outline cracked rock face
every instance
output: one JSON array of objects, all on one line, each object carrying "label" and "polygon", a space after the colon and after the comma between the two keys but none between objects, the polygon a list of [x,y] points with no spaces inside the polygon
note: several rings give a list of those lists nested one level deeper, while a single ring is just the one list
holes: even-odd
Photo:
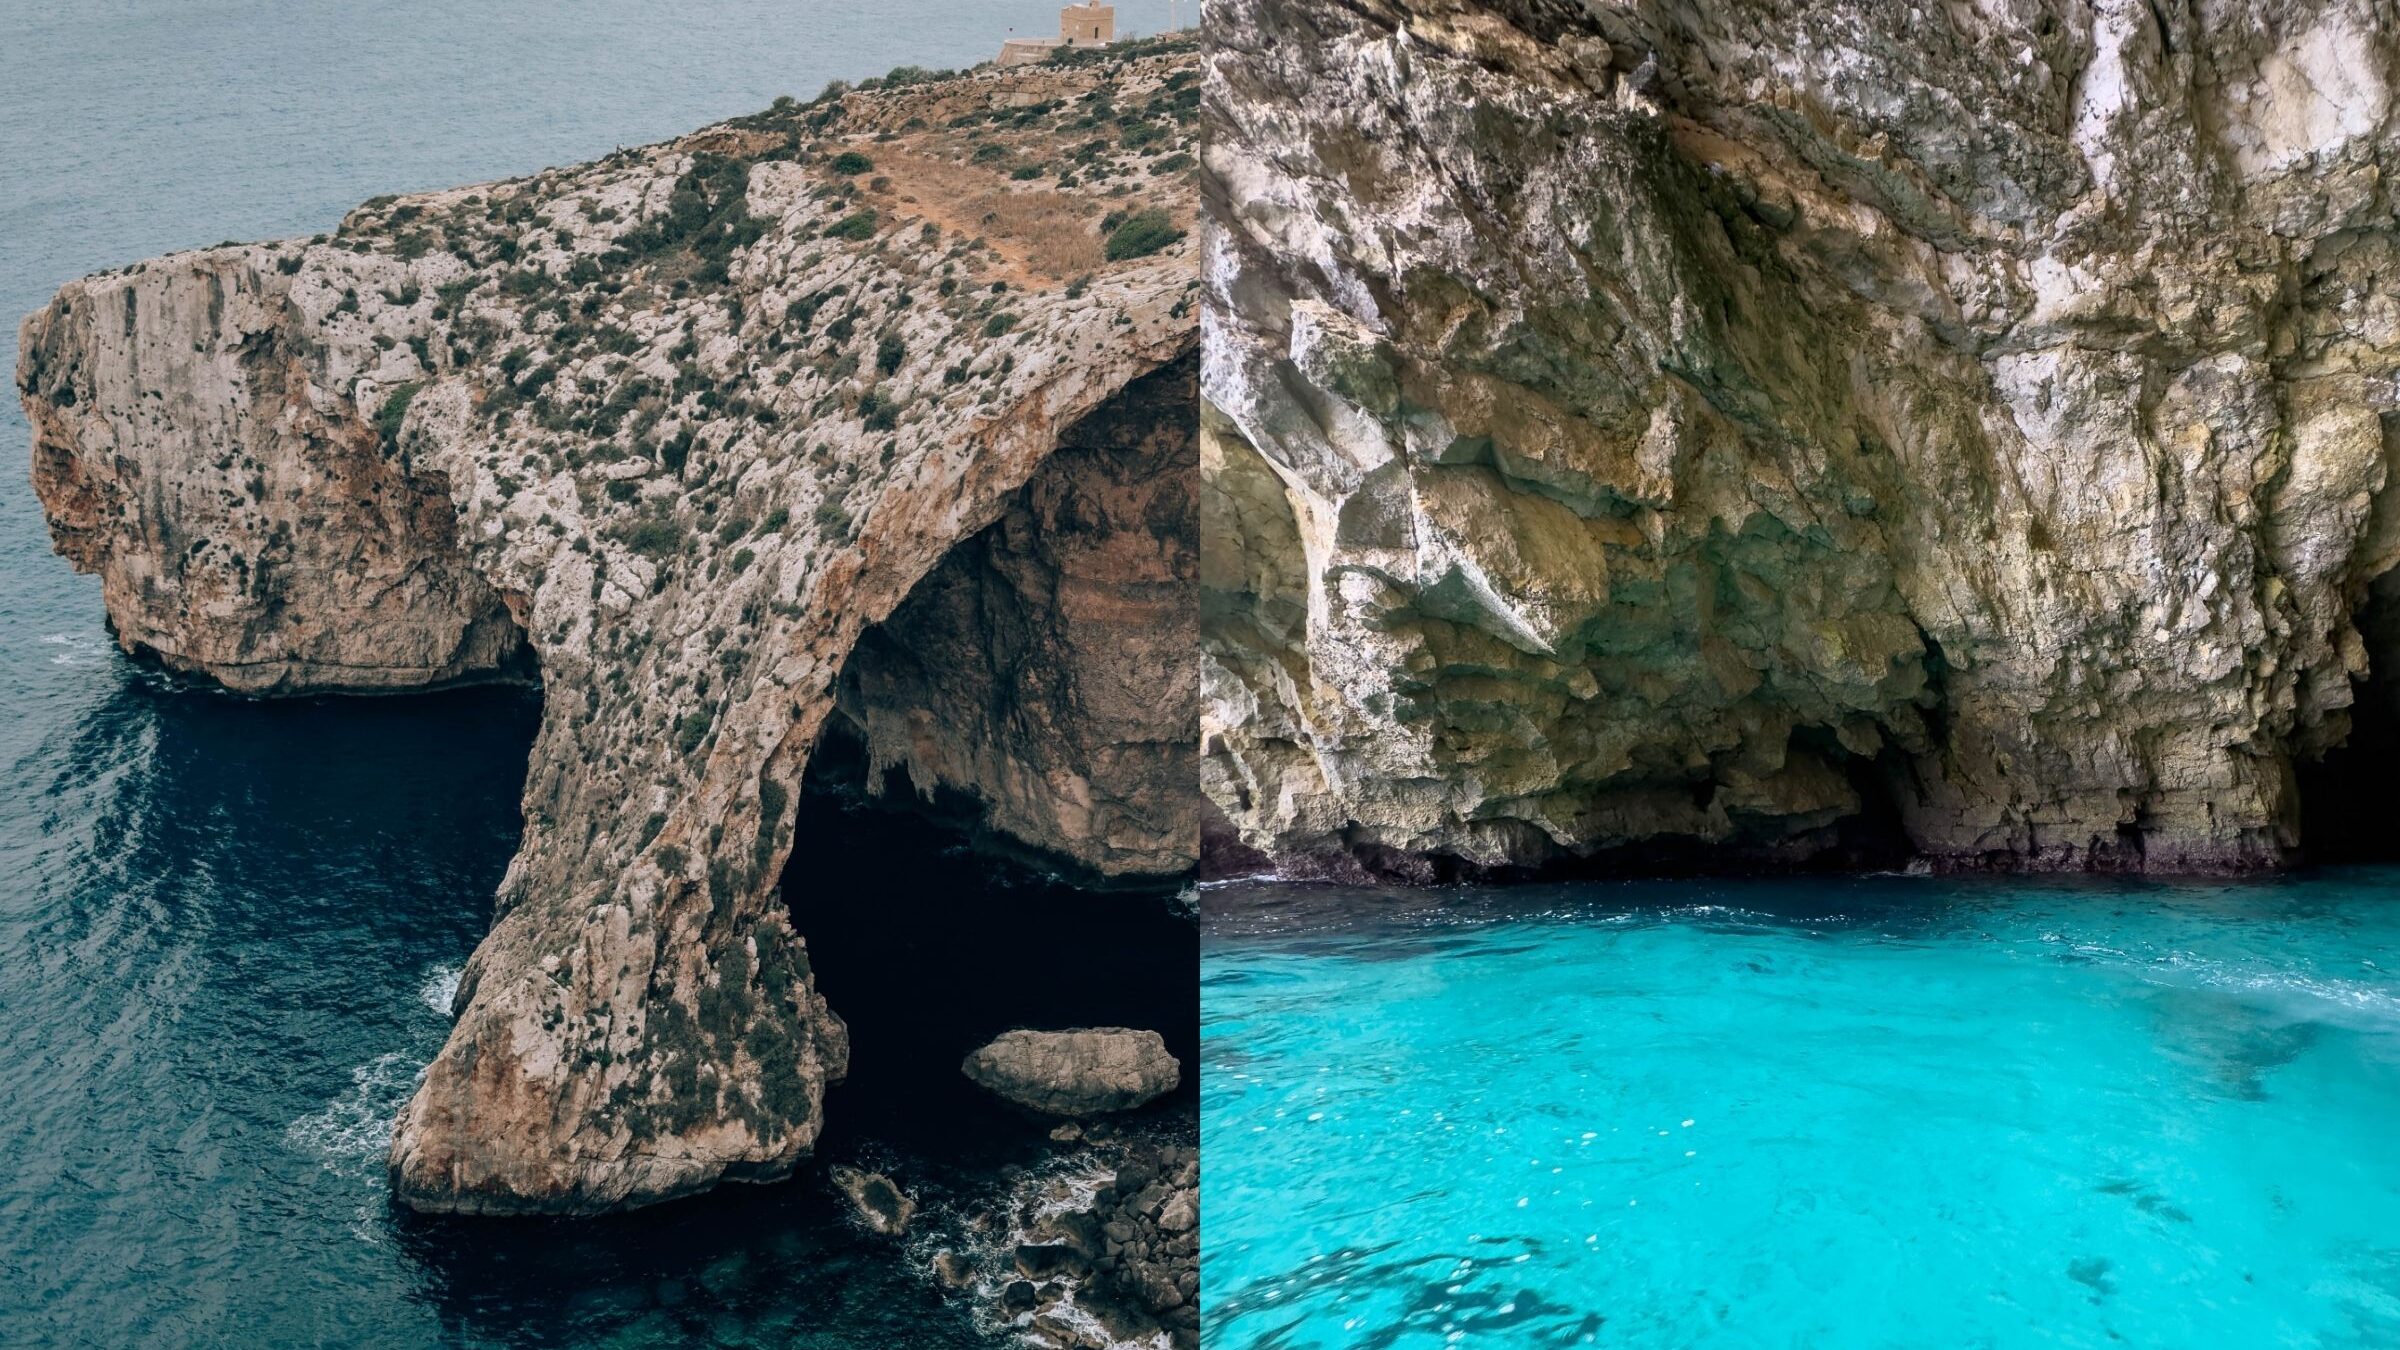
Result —
[{"label": "cracked rock face", "polygon": [[[1198,730],[1196,449],[1197,352],[1142,377],[1071,430],[997,522],[951,553],[894,614],[864,636],[850,657],[838,693],[837,711],[858,731],[872,769],[903,768],[912,784],[961,790],[983,807],[982,825],[1053,863],[1108,875],[1180,873],[1192,865],[1197,834],[1196,749]],[[871,791],[885,775],[867,774]]]},{"label": "cracked rock face", "polygon": [[[1070,652],[1095,606],[1171,625],[1180,611],[1151,592],[1175,577],[1174,483],[1125,489],[1118,456],[1150,463],[1180,435],[1139,424],[1166,415],[1160,387],[1189,382],[1197,309],[1189,164],[1199,78],[1188,51],[1152,43],[1098,62],[891,84],[777,108],[676,141],[525,179],[367,204],[332,238],[184,253],[74,283],[25,324],[18,381],[35,429],[35,479],[62,552],[100,577],[120,641],[243,690],[397,689],[538,673],[546,702],[524,796],[525,837],[458,995],[456,1028],[398,1123],[391,1172],[401,1199],[426,1211],[590,1213],[787,1172],[818,1136],[823,1086],[845,1071],[847,1035],[820,997],[778,894],[801,774],[854,646],[957,547],[1023,515],[1007,545],[1029,650],[1114,717],[1113,665]],[[1175,871],[1192,861],[1198,805],[1185,785],[1166,798],[1156,764],[1077,765],[1097,737],[976,724],[954,743],[892,744],[870,705],[880,744],[993,803],[996,827],[1101,873]],[[1154,748],[1187,735],[1192,709],[1161,698],[1131,742]],[[1127,563],[1092,585],[1090,549]],[[1044,477],[1062,443],[1082,469]],[[1087,502],[1103,529],[1070,542]]]},{"label": "cracked rock face", "polygon": [[1233,854],[1285,866],[1430,874],[1680,844],[1764,860],[1816,855],[1879,813],[1936,865],[2232,870],[2283,862],[2304,836],[2293,770],[2341,741],[2368,650],[2353,616],[2400,552],[2388,474],[2400,441],[2400,224],[2394,220],[2400,19],[2375,0],[2019,0],[1911,6],[1706,0],[1228,0],[1211,6],[1203,460],[1204,783]]}]

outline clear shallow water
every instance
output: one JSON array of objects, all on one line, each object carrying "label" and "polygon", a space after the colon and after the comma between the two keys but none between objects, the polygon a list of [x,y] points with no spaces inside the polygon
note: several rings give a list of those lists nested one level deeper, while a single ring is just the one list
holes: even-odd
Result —
[{"label": "clear shallow water", "polygon": [[[745,1188],[615,1222],[481,1225],[417,1222],[385,1205],[380,1162],[392,1114],[445,1034],[440,994],[488,924],[490,896],[518,836],[517,798],[535,710],[512,693],[251,705],[160,681],[117,656],[103,631],[97,587],[52,556],[28,482],[28,431],[12,393],[0,400],[0,1158],[0,1341],[12,1345],[345,1344],[976,1346],[990,1339],[889,1253],[864,1243],[820,1186]],[[0,49],[0,367],[14,372],[16,320],[76,275],[182,247],[321,232],[367,196],[506,176],[646,142],[903,63],[957,67],[989,56],[1006,32],[1054,29],[1055,0],[736,0],[670,7],[624,0],[362,3],[351,0],[23,0],[7,7]],[[1128,32],[1159,28],[1166,4],[1128,0],[1119,17]],[[975,1179],[927,1171],[932,1198]],[[829,1148],[871,1149],[856,1132]]]},{"label": "clear shallow water", "polygon": [[1391,896],[1326,888],[1228,887],[1203,899],[1203,1283],[1212,1347],[1537,1346],[2400,1346],[2400,870],[2345,870],[2288,882],[2232,886],[1885,879],[1626,884]]}]

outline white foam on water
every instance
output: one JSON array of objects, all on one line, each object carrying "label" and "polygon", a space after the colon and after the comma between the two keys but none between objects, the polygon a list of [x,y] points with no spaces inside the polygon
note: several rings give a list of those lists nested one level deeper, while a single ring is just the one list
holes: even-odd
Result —
[{"label": "white foam on water", "polygon": [[463,975],[463,966],[456,964],[438,964],[429,969],[419,990],[420,1001],[436,1014],[446,1019],[452,1015],[452,1007]]},{"label": "white foam on water", "polygon": [[349,1179],[381,1178],[396,1119],[424,1071],[424,1060],[405,1051],[389,1051],[351,1070],[352,1088],[319,1111],[289,1124],[285,1139],[296,1149],[316,1158],[327,1171]]},{"label": "white foam on water", "polygon": [[2319,1022],[2353,1031],[2400,1035],[2400,988],[2380,984],[2249,965],[2236,965],[2186,952],[2171,952],[2152,961],[2145,975],[2159,984],[2214,990],[2231,994],[2298,1021]]},{"label": "white foam on water", "polygon": [[2400,992],[2354,981],[2277,972],[2226,971],[2211,983],[2259,998],[2279,1010],[2354,1030],[2400,1035]]},{"label": "white foam on water", "polygon": [[[1105,1345],[1114,1350],[1169,1350],[1172,1338],[1164,1331],[1131,1340],[1113,1338],[1105,1326],[1077,1301],[1082,1280],[1070,1275],[1054,1275],[1044,1282],[1061,1286],[1063,1299],[1038,1311],[1009,1315],[999,1310],[1004,1287],[1020,1278],[1012,1261],[1018,1244],[1045,1241],[1044,1223],[1065,1214],[1092,1209],[1100,1190],[1114,1179],[1115,1167],[1098,1149],[1080,1148],[1056,1155],[1031,1168],[999,1200],[1008,1221],[983,1227],[967,1221],[968,1213],[955,1209],[915,1228],[909,1243],[910,1265],[931,1279],[934,1256],[948,1249],[967,1261],[971,1283],[962,1293],[973,1303],[978,1320],[990,1329],[1012,1331],[1035,1350],[1067,1344]],[[1058,1340],[1058,1331],[1068,1332],[1069,1341]]]},{"label": "white foam on water", "polygon": [[46,635],[40,640],[46,645],[63,648],[51,656],[51,664],[69,667],[89,667],[101,664],[106,646],[103,639],[89,634],[60,632]]}]

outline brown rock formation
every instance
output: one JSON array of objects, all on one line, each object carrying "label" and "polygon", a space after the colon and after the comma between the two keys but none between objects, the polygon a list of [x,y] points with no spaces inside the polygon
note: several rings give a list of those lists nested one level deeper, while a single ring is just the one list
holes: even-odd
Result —
[{"label": "brown rock formation", "polygon": [[968,1055],[961,1069],[975,1084],[1019,1106],[1054,1116],[1084,1117],[1134,1109],[1173,1091],[1181,1081],[1180,1066],[1156,1031],[1111,1027],[1055,1031],[1011,1030]]},{"label": "brown rock formation", "polygon": [[[367,204],[333,238],[185,253],[72,284],[26,325],[19,383],[36,430],[35,481],[70,558],[99,573],[120,640],[248,691],[405,688],[538,668],[546,709],[525,792],[526,836],[460,991],[457,1026],[398,1125],[391,1171],[402,1200],[427,1211],[592,1213],[788,1171],[818,1136],[823,1085],[843,1073],[848,1047],[777,897],[800,777],[854,646],[956,548],[1022,509],[1051,589],[1026,593],[1021,632],[1096,703],[1113,665],[1073,655],[1087,616],[1174,623],[1175,607],[1143,588],[1174,573],[1174,539],[1088,544],[1141,556],[1123,591],[1079,585],[1079,518],[1042,505],[1096,494],[1111,537],[1128,502],[1173,511],[1173,480],[1125,495],[1107,488],[1118,454],[1156,457],[1174,438],[1123,433],[1111,406],[1158,410],[1197,338],[1188,173],[1196,72],[1171,45],[1079,67],[987,72],[788,104],[678,141],[516,181]],[[1144,797],[1166,786],[1150,766],[1075,765],[1102,738],[1032,727],[1018,765],[1006,741],[1022,727],[985,707],[956,720],[966,739],[907,748],[946,782],[995,790],[996,823],[1102,873],[1175,869],[1191,859],[1196,804]],[[1161,700],[1133,741],[1170,743],[1192,714]],[[1026,489],[1064,441],[1091,467]]]},{"label": "brown rock formation", "polygon": [[955,787],[982,805],[984,825],[1026,846],[1107,874],[1181,872],[1193,863],[1198,693],[1196,482],[1197,359],[1194,353],[1142,378],[1072,429],[999,520],[949,554],[890,617],[867,633],[850,656],[838,693],[838,711],[861,734],[873,768],[902,767],[921,790]]},{"label": "brown rock formation", "polygon": [[1882,6],[1851,3],[1228,0],[1211,8],[1209,334],[1203,783],[1241,850],[1293,866],[1498,867],[1676,843],[1752,860],[1808,857],[1879,807],[1938,865],[2232,870],[2282,862],[2302,836],[2293,769],[2344,739],[2353,682],[2371,669],[2353,616],[2400,552],[2387,480],[2400,442],[2400,227],[2394,216],[2400,26],[2373,0]]}]

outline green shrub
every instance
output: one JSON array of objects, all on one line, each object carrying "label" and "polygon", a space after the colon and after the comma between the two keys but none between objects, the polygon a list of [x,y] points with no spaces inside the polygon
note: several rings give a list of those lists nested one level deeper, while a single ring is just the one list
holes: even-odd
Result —
[{"label": "green shrub", "polygon": [[681,473],[694,443],[694,434],[688,427],[660,445],[659,456],[661,464],[672,472]]},{"label": "green shrub", "polygon": [[711,154],[696,155],[692,167],[677,179],[665,213],[622,235],[607,261],[610,265],[683,247],[710,264],[724,264],[736,250],[758,241],[768,223],[747,213],[748,165],[742,161]]},{"label": "green shrub", "polygon": [[904,363],[906,356],[906,345],[896,334],[886,333],[879,341],[875,363],[878,371],[885,375],[892,375]]},{"label": "green shrub", "polygon": [[1005,334],[1015,325],[1017,316],[1009,313],[994,313],[987,321],[983,329],[984,337],[998,337]]},{"label": "green shrub", "polygon": [[848,216],[825,229],[825,237],[862,241],[872,238],[876,231],[878,219],[877,214],[871,207]]},{"label": "green shrub", "polygon": [[1105,256],[1113,262],[1154,254],[1181,241],[1186,236],[1161,209],[1151,208],[1136,213],[1114,227],[1108,236],[1104,248]]},{"label": "green shrub", "polygon": [[662,559],[680,551],[685,543],[685,532],[671,520],[651,519],[640,522],[622,535],[627,546],[636,552],[653,559]]},{"label": "green shrub", "polygon": [[385,400],[378,412],[375,420],[382,447],[387,455],[397,450],[397,438],[412,400],[422,387],[422,383],[412,382],[395,387]]},{"label": "green shrub", "polygon": [[844,175],[855,175],[869,171],[874,167],[870,158],[864,154],[856,151],[845,151],[831,159],[830,167],[833,172]]},{"label": "green shrub", "polygon": [[895,428],[900,404],[884,399],[877,390],[870,389],[860,397],[857,408],[867,430],[890,430]]}]

